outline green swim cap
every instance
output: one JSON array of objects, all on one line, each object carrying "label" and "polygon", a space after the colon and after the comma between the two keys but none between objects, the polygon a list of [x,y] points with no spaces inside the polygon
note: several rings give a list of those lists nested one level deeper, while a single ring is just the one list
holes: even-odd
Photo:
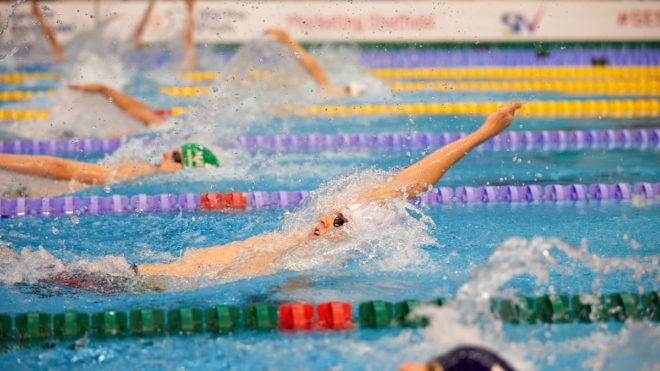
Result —
[{"label": "green swim cap", "polygon": [[186,143],[180,147],[182,154],[182,165],[185,167],[192,167],[203,168],[209,166],[218,167],[219,165],[218,161],[215,155],[207,148],[201,145],[193,143]]}]

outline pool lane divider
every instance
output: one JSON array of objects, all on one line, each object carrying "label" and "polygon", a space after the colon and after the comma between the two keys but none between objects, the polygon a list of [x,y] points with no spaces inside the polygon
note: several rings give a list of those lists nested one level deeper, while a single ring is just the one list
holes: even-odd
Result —
[{"label": "pool lane divider", "polygon": [[[555,150],[601,148],[607,149],[622,148],[636,148],[643,149],[660,147],[660,128],[648,129],[563,130],[519,131],[509,131],[496,135],[477,147],[476,151],[537,150]],[[421,148],[425,147],[438,148],[466,136],[466,132],[442,132],[438,133],[400,133],[323,135],[319,134],[299,135],[246,136],[242,135],[237,137],[238,143],[247,150],[308,150],[354,148],[367,148],[379,150],[393,148]]]},{"label": "pool lane divider", "polygon": [[52,72],[9,72],[7,73],[0,73],[0,84],[19,84],[24,83],[27,81],[50,80],[57,80],[61,77],[58,73]]},{"label": "pool lane divider", "polygon": [[[465,81],[397,81],[388,83],[389,90],[398,91],[444,91],[448,92],[455,91],[516,91],[556,92],[574,95],[642,96],[660,96],[660,81],[648,79],[635,80],[563,80],[554,79],[532,80],[487,80]],[[212,85],[198,85],[196,86],[159,86],[158,93],[176,97],[185,97],[207,95],[214,89]],[[35,89],[31,90],[0,91],[0,101],[19,101],[30,100],[36,94],[54,94],[55,90],[51,89]]]},{"label": "pool lane divider", "polygon": [[381,79],[428,79],[459,80],[476,79],[503,79],[520,80],[524,79],[543,80],[589,80],[593,79],[622,80],[629,80],[654,79],[660,77],[660,67],[656,65],[630,66],[528,66],[523,65],[512,67],[491,66],[477,67],[429,67],[407,68],[377,68],[369,70],[370,74]]},{"label": "pool lane divider", "polygon": [[[202,334],[227,335],[244,331],[269,332],[348,331],[359,329],[384,329],[400,327],[426,327],[429,319],[415,314],[414,309],[420,305],[447,306],[452,304],[452,298],[438,298],[430,301],[407,299],[394,303],[381,300],[360,301],[355,311],[351,303],[336,301],[318,303],[290,302],[277,305],[266,303],[256,303],[243,306],[218,305],[205,309],[183,306],[166,311],[158,308],[144,308],[131,310],[127,312],[111,309],[90,314],[73,310],[53,314],[42,312],[19,313],[14,315],[0,314],[0,343],[16,341],[32,343],[47,340],[75,340],[85,337],[100,339],[122,338],[129,336],[144,338],[169,335],[189,335]],[[641,294],[625,292],[617,292],[605,295],[583,294],[570,296],[553,294],[536,297],[524,296],[490,300],[490,311],[495,317],[505,323],[516,324],[553,324],[640,321],[660,322],[660,293],[654,291]]]},{"label": "pool lane divider", "polygon": [[[45,109],[0,109],[0,121],[7,120],[17,121],[30,120],[39,120],[44,121],[49,118],[49,110]],[[186,107],[169,107],[171,108],[154,109],[153,112],[160,116],[179,116],[190,112],[192,108]]]},{"label": "pool lane divider", "polygon": [[[593,66],[588,63],[575,64],[567,63],[561,66],[551,65],[537,65],[536,60],[521,64],[520,58],[508,65],[464,67],[471,63],[462,63],[455,67],[448,67],[446,62],[435,64],[427,62],[422,65],[411,66],[411,58],[404,58],[409,66],[389,68],[384,67],[367,69],[370,74],[381,79],[443,79],[447,80],[460,79],[622,79],[652,79],[660,77],[660,68],[657,63],[627,63],[615,66]],[[0,84],[21,84],[27,81],[50,80],[59,80],[59,73],[49,72],[38,72],[32,73],[18,72],[0,73]],[[187,81],[211,81],[219,78],[221,72],[215,71],[203,71],[180,71],[176,73],[177,78]],[[654,50],[654,59],[660,59],[660,53]],[[387,65],[380,59],[378,65],[382,66]],[[269,71],[258,71],[260,76],[265,74]]]},{"label": "pool lane divider", "polygon": [[[536,81],[561,80],[618,80],[622,81],[649,80],[660,78],[660,68],[656,64],[651,65],[631,66],[565,66],[527,66],[523,65],[512,67],[503,66],[473,67],[439,67],[375,68],[368,71],[373,76],[387,80],[397,80],[418,79],[433,80],[440,79],[448,81],[461,80],[532,80]],[[177,77],[186,81],[209,81],[218,79],[221,73],[214,71],[182,71],[177,73]],[[268,77],[267,71],[262,71],[257,77]]]},{"label": "pool lane divider", "polygon": [[[636,129],[572,130],[509,131],[499,134],[477,147],[476,151],[539,150],[594,149],[613,149],[617,148],[656,149],[660,147],[660,128]],[[466,136],[465,132],[444,132],[436,133],[429,132],[425,133],[338,134],[274,135],[236,136],[236,143],[247,150],[303,151],[307,150],[363,148],[379,150],[385,149],[432,148],[438,148]],[[113,152],[130,139],[124,138],[75,140],[65,139],[35,140],[14,140],[0,141],[0,153],[19,154],[50,155],[73,153],[81,153],[92,154]]]},{"label": "pool lane divider", "polygon": [[[457,91],[477,91],[556,92],[574,95],[656,96],[660,94],[660,82],[641,79],[639,80],[598,80],[594,81],[588,80],[583,81],[567,80],[517,80],[513,81],[499,80],[489,81],[485,80],[469,81],[403,81],[391,82],[387,85],[391,91],[444,91],[448,92]],[[162,86],[157,89],[159,93],[175,97],[185,97],[207,95],[214,89],[212,85],[199,85],[197,86]],[[6,94],[6,98],[0,93],[0,100],[24,100],[30,98],[23,94]]]},{"label": "pool lane divider", "polygon": [[[656,99],[599,99],[595,100],[558,100],[532,101],[526,102],[517,112],[518,116],[544,118],[638,118],[657,117],[660,113],[660,101]],[[290,110],[293,115],[301,117],[317,116],[326,117],[342,116],[407,115],[487,115],[499,108],[504,102],[446,102],[430,103],[418,102],[416,103],[378,104],[367,103],[346,105],[312,105],[298,108],[282,107]],[[46,120],[49,116],[48,110],[43,109],[31,110],[33,109],[15,110],[0,110],[0,120]],[[175,115],[188,112],[193,108],[174,107],[176,108],[156,110],[160,112]]]},{"label": "pool lane divider", "polygon": [[[574,118],[632,118],[657,117],[660,113],[660,101],[656,99],[599,99],[595,100],[551,100],[526,102],[517,112],[517,116],[526,117],[551,118],[563,117]],[[502,106],[506,102],[459,102],[427,103],[420,102],[416,103],[382,104],[324,105],[312,105],[305,107],[293,109],[293,114],[300,117],[317,116],[330,116],[381,115],[488,115]]]},{"label": "pool lane divider", "polygon": [[[269,192],[259,191],[243,192],[233,191],[225,193],[217,192],[208,192],[200,194],[186,193],[178,195],[168,193],[152,195],[140,194],[129,196],[117,194],[105,197],[101,196],[85,196],[81,198],[76,196],[46,197],[33,199],[21,197],[12,199],[0,198],[0,218],[51,217],[76,217],[80,216],[211,211],[248,210],[274,208],[295,208],[309,195],[310,191],[279,191]],[[633,185],[626,183],[603,184],[605,183],[562,185],[558,184],[518,186],[514,185],[492,186],[483,186],[437,187],[411,201],[414,203],[427,205],[509,203],[575,202],[630,201],[634,198],[641,200],[653,200],[660,199],[660,183],[639,182]]]}]

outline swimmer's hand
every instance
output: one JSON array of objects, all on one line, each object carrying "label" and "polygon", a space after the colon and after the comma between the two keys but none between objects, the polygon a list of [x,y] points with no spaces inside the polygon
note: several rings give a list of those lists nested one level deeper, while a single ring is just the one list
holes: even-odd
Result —
[{"label": "swimmer's hand", "polygon": [[273,28],[268,28],[265,32],[265,34],[275,41],[280,41],[278,42],[286,43],[290,41],[290,37],[287,32],[280,28],[272,27]]},{"label": "swimmer's hand", "polygon": [[67,85],[70,89],[87,92],[100,92],[106,89],[106,85],[99,83],[83,83],[81,84],[69,84]]},{"label": "swimmer's hand", "polygon": [[521,108],[522,104],[516,101],[511,101],[489,115],[479,129],[481,131],[488,137],[496,135],[508,127],[514,119],[515,111]]}]

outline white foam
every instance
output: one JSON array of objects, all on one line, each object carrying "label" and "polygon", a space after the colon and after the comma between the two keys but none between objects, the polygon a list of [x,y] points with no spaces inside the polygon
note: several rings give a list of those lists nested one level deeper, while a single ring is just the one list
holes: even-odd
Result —
[{"label": "white foam", "polygon": [[62,272],[82,271],[92,273],[102,273],[117,276],[132,276],[133,272],[123,256],[107,256],[92,260],[81,260],[67,263],[57,258],[47,251],[41,246],[33,250],[27,247],[18,252],[4,246],[0,246],[0,282],[4,284],[11,284],[23,282],[29,283],[52,277]]},{"label": "white foam", "polygon": [[[436,355],[459,345],[471,344],[484,346],[494,350],[508,360],[518,369],[534,369],[529,360],[536,365],[552,365],[558,357],[586,351],[595,352],[597,355],[585,361],[584,366],[593,369],[608,369],[622,352],[630,353],[630,361],[648,366],[646,357],[636,357],[637,349],[656,349],[658,342],[658,328],[648,323],[627,322],[620,334],[610,331],[607,324],[595,324],[584,337],[556,341],[551,339],[540,341],[530,334],[539,330],[535,327],[528,330],[529,337],[512,339],[503,332],[503,323],[492,314],[489,301],[494,298],[514,297],[520,294],[504,288],[510,280],[522,274],[530,275],[537,283],[548,283],[550,272],[571,278],[576,266],[586,267],[596,273],[597,278],[592,286],[592,293],[601,293],[600,281],[604,275],[621,272],[628,274],[630,280],[639,280],[642,273],[651,274],[660,270],[656,260],[647,261],[636,257],[619,258],[615,257],[605,257],[589,253],[585,242],[580,246],[574,246],[558,238],[537,237],[530,240],[519,238],[511,238],[500,244],[485,263],[473,270],[469,280],[458,290],[455,300],[447,306],[419,306],[413,313],[430,318],[430,325],[424,332],[426,345],[434,347]],[[556,264],[560,256],[571,260],[571,264]]]}]

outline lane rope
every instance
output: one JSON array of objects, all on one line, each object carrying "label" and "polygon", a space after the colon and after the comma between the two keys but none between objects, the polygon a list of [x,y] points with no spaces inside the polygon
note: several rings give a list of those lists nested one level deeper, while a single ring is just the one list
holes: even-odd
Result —
[{"label": "lane rope", "polygon": [[[452,299],[441,297],[430,301],[406,299],[394,303],[381,300],[361,301],[355,308],[351,303],[342,301],[323,302],[316,304],[301,302],[289,302],[281,304],[257,303],[240,307],[231,305],[216,305],[205,309],[186,306],[181,306],[167,310],[159,308],[143,308],[124,311],[109,309],[90,314],[74,310],[54,314],[33,311],[12,315],[0,313],[0,342],[5,343],[14,341],[32,343],[53,339],[69,341],[87,337],[98,339],[122,338],[128,336],[149,338],[154,336],[207,334],[228,335],[242,331],[272,332],[339,331],[349,331],[357,329],[390,329],[394,327],[426,327],[429,322],[427,317],[412,314],[419,305],[452,306]],[[644,293],[616,292],[609,294],[594,294],[564,295],[550,294],[537,297],[525,296],[491,299],[491,312],[504,323],[517,324],[553,324],[639,321],[660,321],[660,292],[651,291]],[[104,284],[92,281],[86,283],[83,275],[62,276],[46,283],[78,287],[88,290],[102,290]]]},{"label": "lane rope", "polygon": [[[655,118],[660,115],[660,99],[589,99],[587,100],[560,100],[528,101],[517,112],[517,116],[537,118]],[[282,107],[275,109],[274,114],[284,110],[300,117],[332,117],[336,116],[417,115],[487,115],[499,108],[504,102],[459,102],[427,103],[420,102],[416,103],[376,104],[367,103],[348,105],[312,105],[300,108],[290,107]],[[25,109],[21,110],[7,109],[0,109],[0,120],[45,120],[49,118],[48,110],[42,109]],[[186,107],[175,107],[153,110],[158,114],[175,116],[191,112],[194,108]]]},{"label": "lane rope", "polygon": [[[0,197],[0,218],[51,217],[67,217],[153,213],[171,213],[205,211],[247,210],[277,208],[295,208],[310,194],[309,190],[299,191],[251,191],[245,192],[233,191],[225,193],[217,192],[172,194],[166,193],[151,195],[143,193],[130,196],[117,194],[108,196],[88,196],[80,197],[69,195],[58,197],[45,197],[33,199],[22,197],[8,199]],[[660,200],[660,183],[640,182],[633,185],[626,183],[613,183],[575,184],[519,185],[438,187],[411,201],[416,204],[433,205],[505,203],[518,204],[530,204],[564,202],[593,202],[610,201],[629,202],[633,200],[640,202]]]},{"label": "lane rope", "polygon": [[[387,84],[392,91],[441,91],[445,92],[460,91],[486,91],[529,92],[533,91],[544,92],[555,92],[570,95],[598,95],[621,96],[656,96],[660,94],[660,81],[647,79],[637,80],[615,80],[610,79],[597,81],[541,80],[507,81],[500,80],[486,81],[482,80],[474,81],[444,81],[440,82],[434,81],[422,81],[394,82]],[[210,94],[214,86],[204,85],[196,86],[162,86],[158,88],[158,93],[176,97],[200,96]],[[32,99],[34,94],[54,94],[54,90],[17,90],[0,92],[0,101],[22,101]]]},{"label": "lane rope", "polygon": [[[536,80],[555,79],[600,79],[641,80],[646,79],[657,80],[660,76],[660,66],[654,65],[598,66],[569,65],[565,66],[489,66],[467,67],[441,67],[436,67],[396,68],[376,68],[366,69],[369,74],[382,79],[442,79],[446,80],[465,79],[532,79]],[[0,84],[20,84],[32,80],[59,80],[59,75],[53,72],[33,73],[17,73],[0,73]],[[210,81],[218,79],[221,72],[215,71],[180,71],[175,74],[179,79],[187,81]],[[250,76],[256,78],[266,77],[270,76],[270,71],[252,71]]]},{"label": "lane rope", "polygon": [[[493,137],[476,148],[476,152],[499,151],[560,151],[583,149],[622,149],[657,150],[660,146],[660,128],[648,129],[558,130],[522,131],[507,131]],[[248,151],[268,150],[294,152],[298,151],[350,149],[391,150],[407,150],[413,148],[423,148],[436,149],[467,135],[463,132],[448,132],[432,133],[336,134],[278,135],[241,135],[236,138],[236,143]],[[128,138],[111,138],[97,139],[91,138],[82,140],[60,139],[38,140],[14,140],[0,141],[0,153],[44,155],[70,154],[83,153],[88,154],[111,153],[132,139]]]}]

